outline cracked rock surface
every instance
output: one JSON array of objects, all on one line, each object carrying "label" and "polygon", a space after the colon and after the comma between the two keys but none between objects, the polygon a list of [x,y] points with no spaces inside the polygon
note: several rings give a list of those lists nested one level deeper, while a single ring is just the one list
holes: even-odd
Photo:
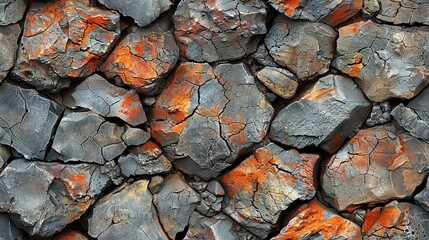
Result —
[{"label": "cracked rock surface", "polygon": [[365,123],[369,126],[381,125],[387,123],[392,119],[391,112],[391,105],[388,101],[380,103],[374,103],[373,101],[373,106],[370,115]]},{"label": "cracked rock surface", "polygon": [[18,22],[20,20],[21,20],[24,14],[26,8],[26,4],[27,4],[26,0],[0,0],[0,26],[3,26]]},{"label": "cracked rock surface", "polygon": [[[18,48],[18,40],[21,30],[20,26],[17,23],[12,25],[4,26],[0,26],[0,40],[1,44],[0,49],[0,84],[5,78],[9,71],[13,66],[16,59],[16,52]],[[0,10],[1,8],[1,1],[0,3]]]},{"label": "cracked rock surface", "polygon": [[412,24],[419,23],[429,25],[429,16],[427,13],[429,10],[429,3],[425,0],[365,0],[363,9],[364,13],[371,15],[375,15],[377,19],[395,24]]}]

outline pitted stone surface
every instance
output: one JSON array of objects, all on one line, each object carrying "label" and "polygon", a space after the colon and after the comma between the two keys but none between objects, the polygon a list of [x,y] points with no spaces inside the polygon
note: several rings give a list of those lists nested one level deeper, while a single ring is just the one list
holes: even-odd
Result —
[{"label": "pitted stone surface", "polygon": [[314,87],[298,100],[281,110],[271,124],[270,137],[274,140],[293,147],[302,148],[309,146],[318,146],[329,152],[334,152],[340,147],[342,142],[353,133],[354,130],[362,125],[371,110],[371,104],[365,99],[363,94],[357,85],[349,78],[339,75],[329,75],[318,80]]},{"label": "pitted stone surface", "polygon": [[387,102],[377,103],[373,103],[373,106],[370,115],[365,123],[369,126],[381,125],[386,123],[390,121],[392,117],[390,113],[391,111],[391,107],[390,103],[386,101]]},{"label": "pitted stone surface", "polygon": [[[9,72],[9,71],[13,66],[16,59],[16,52],[18,48],[18,40],[21,30],[19,24],[15,24],[7,26],[0,26],[0,43],[1,41],[0,50],[0,83],[2,82]],[[1,0],[0,2],[0,10],[1,8]]]},{"label": "pitted stone surface", "polygon": [[377,24],[369,20],[350,24],[339,29],[339,37],[337,41],[337,57],[332,64],[341,71],[350,76],[354,77],[369,99],[376,102],[382,102],[392,98],[409,99],[417,95],[423,88],[429,84],[429,49],[427,46],[429,39],[429,27],[403,27]]},{"label": "pitted stone surface", "polygon": [[384,21],[389,22],[396,24],[411,24],[420,23],[424,24],[429,25],[429,15],[427,14],[429,11],[429,2],[426,0],[364,0],[364,5],[363,10],[365,14],[371,15],[375,15],[377,19]]},{"label": "pitted stone surface", "polygon": [[265,238],[274,227],[279,217],[281,212],[287,209],[289,205],[298,200],[309,200],[314,196],[316,191],[313,178],[314,168],[319,156],[314,154],[301,154],[294,150],[287,151],[276,145],[271,143],[265,147],[257,149],[252,155],[235,168],[221,177],[220,182],[225,190],[225,194],[223,208],[223,212],[239,223],[252,233],[261,238]]},{"label": "pitted stone surface", "polygon": [[294,75],[294,74],[284,69],[273,67],[266,67],[257,73],[258,79],[268,88],[276,94],[286,99],[293,98],[297,90],[298,86],[298,81]]},{"label": "pitted stone surface", "polygon": [[14,23],[15,23],[22,19],[26,9],[26,4],[27,4],[26,0],[0,0],[0,26],[8,25]]}]

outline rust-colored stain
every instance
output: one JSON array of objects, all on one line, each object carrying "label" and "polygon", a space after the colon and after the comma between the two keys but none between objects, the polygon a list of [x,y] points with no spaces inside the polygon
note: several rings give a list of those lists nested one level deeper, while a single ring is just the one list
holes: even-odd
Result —
[{"label": "rust-colored stain", "polygon": [[284,11],[286,15],[290,17],[294,15],[296,11],[296,10],[300,5],[300,0],[279,0],[277,4],[279,4],[277,5],[283,4],[284,8]]},{"label": "rust-colored stain", "polygon": [[342,37],[343,37],[356,34],[358,31],[362,23],[358,22],[357,23],[353,23],[345,26],[339,29],[339,36]]},{"label": "rust-colored stain", "polygon": [[316,101],[321,100],[327,97],[332,96],[332,92],[336,89],[335,87],[332,87],[328,88],[322,88],[314,89],[300,99],[301,101],[306,100],[311,100]]},{"label": "rust-colored stain", "polygon": [[327,20],[327,23],[333,26],[335,26],[351,17],[351,16],[355,14],[355,13],[351,7],[350,5],[346,4],[333,11],[331,14],[328,15],[326,22]]},{"label": "rust-colored stain", "polygon": [[128,94],[123,98],[123,102],[121,104],[121,110],[120,108],[119,112],[126,115],[127,120],[131,120],[137,118],[142,113],[143,109],[142,109],[141,105],[137,104],[139,100],[137,95]]},{"label": "rust-colored stain", "polygon": [[355,56],[354,63],[349,71],[349,75],[352,77],[358,77],[360,72],[362,68],[361,59],[362,61],[363,56],[362,54],[358,54]]}]

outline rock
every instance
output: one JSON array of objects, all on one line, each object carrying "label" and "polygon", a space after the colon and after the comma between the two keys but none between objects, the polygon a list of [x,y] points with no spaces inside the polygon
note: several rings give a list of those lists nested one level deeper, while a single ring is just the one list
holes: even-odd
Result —
[{"label": "rock", "polygon": [[207,183],[205,182],[191,182],[190,185],[199,193],[202,198],[201,201],[196,208],[197,211],[205,216],[210,217],[214,216],[221,212],[222,208],[222,203],[225,192],[221,184],[217,180],[213,180]]},{"label": "rock", "polygon": [[55,127],[64,109],[60,105],[53,101],[42,96],[36,91],[32,89],[25,89],[5,82],[0,85],[0,113],[9,113],[0,115],[0,144],[2,144],[10,146],[23,155],[27,159],[44,159],[46,150]]},{"label": "rock", "polygon": [[104,174],[110,178],[113,183],[113,184],[118,185],[122,184],[124,180],[124,179],[121,174],[121,170],[115,161],[109,161],[100,167],[100,172]]},{"label": "rock", "polygon": [[263,44],[259,46],[256,52],[252,54],[252,57],[260,64],[267,67],[276,67],[278,66],[275,62],[274,60],[269,54],[264,44]]},{"label": "rock", "polygon": [[309,20],[313,22],[323,22],[328,24],[332,26],[335,26],[349,19],[355,15],[361,10],[362,6],[362,0],[342,0],[336,1],[324,0],[312,1],[296,0],[292,1],[284,0],[268,0],[269,3],[278,11],[282,13],[288,17],[294,19],[302,19]]},{"label": "rock", "polygon": [[276,94],[286,99],[290,99],[294,97],[295,94],[298,87],[298,83],[296,77],[290,72],[284,69],[273,67],[266,67],[257,73],[258,79],[268,88]]},{"label": "rock", "polygon": [[[13,66],[16,59],[16,52],[18,48],[18,41],[21,30],[19,24],[12,24],[14,25],[4,26],[5,27],[0,26],[0,40],[1,44],[0,49],[0,84],[7,75],[8,75],[9,71]],[[0,10],[2,4],[0,0]],[[0,13],[0,20],[1,18],[1,11]],[[1,26],[1,19],[0,24]],[[9,1],[11,0],[6,0]]]},{"label": "rock", "polygon": [[255,80],[243,64],[220,64],[213,69],[208,63],[181,63],[169,78],[161,94],[157,97],[155,105],[149,110],[149,119],[151,127],[151,135],[161,146],[167,155],[180,170],[188,174],[198,176],[204,179],[216,177],[223,170],[234,162],[240,156],[250,151],[251,147],[262,140],[265,136],[274,110],[255,85]]},{"label": "rock", "polygon": [[[26,0],[0,0],[0,26],[9,25],[17,22],[22,19],[23,16],[25,12],[27,3]],[[5,42],[1,41],[3,45],[3,43]]]},{"label": "rock", "polygon": [[0,239],[5,240],[25,240],[22,230],[19,229],[12,221],[7,213],[0,213]]},{"label": "rock", "polygon": [[24,25],[24,30],[18,54],[18,59],[12,73],[14,77],[34,86],[39,90],[46,90],[54,92],[69,85],[71,79],[86,77],[94,73],[104,57],[113,47],[120,35],[119,16],[117,12],[99,9],[91,6],[89,0],[59,0],[55,1],[39,1],[32,3],[28,11]]},{"label": "rock", "polygon": [[10,150],[8,146],[0,144],[0,170],[5,166],[8,160],[11,156]]},{"label": "rock", "polygon": [[354,23],[340,28],[337,43],[337,57],[333,62],[333,66],[352,77],[355,77],[357,82],[370,100],[377,102],[382,102],[392,98],[409,99],[417,95],[429,82],[429,50],[426,43],[429,39],[429,27],[403,27],[377,24],[369,20]]},{"label": "rock", "polygon": [[303,205],[291,214],[290,214],[292,218],[285,227],[283,227],[279,234],[271,240],[294,239],[298,240],[309,239],[318,239],[322,240],[341,239],[362,239],[360,226],[342,217],[324,206],[318,200],[314,199],[308,203]]},{"label": "rock", "polygon": [[252,240],[256,240],[257,238],[227,216],[222,213],[212,217],[206,217],[202,215],[195,211],[191,216],[189,222],[189,228],[184,239],[185,240],[201,239],[210,240],[232,240],[241,239]]},{"label": "rock", "polygon": [[339,148],[345,139],[351,135],[356,128],[360,127],[367,117],[371,109],[371,105],[365,98],[363,94],[356,84],[349,78],[339,75],[330,75],[320,78],[310,91],[298,100],[287,106],[278,113],[271,125],[270,134],[270,138],[281,143],[301,149],[308,146],[318,146],[327,151],[333,153]]},{"label": "rock", "polygon": [[74,109],[78,107],[86,108],[105,117],[117,117],[134,126],[145,123],[147,120],[144,110],[137,93],[133,90],[128,90],[111,84],[99,75],[96,74],[91,76],[75,87],[66,92],[64,96],[63,103],[68,107]]},{"label": "rock", "polygon": [[152,175],[169,172],[172,168],[170,161],[163,155],[162,151],[154,141],[150,140],[142,145],[130,148],[129,151],[130,153],[126,155],[123,155],[119,158],[118,163],[121,169],[122,174],[126,176],[126,177],[140,175]]},{"label": "rock", "polygon": [[375,15],[377,19],[384,21],[389,22],[396,24],[414,24],[419,23],[429,25],[429,16],[427,13],[429,10],[429,3],[425,0],[416,0],[418,1],[410,0],[365,0],[364,3],[363,12],[369,15]]},{"label": "rock", "polygon": [[384,123],[390,122],[391,118],[391,113],[390,115],[391,107],[390,103],[386,101],[387,102],[377,103],[373,103],[372,111],[371,112],[369,117],[366,121],[367,126],[372,126],[386,124]]},{"label": "rock", "polygon": [[395,199],[410,198],[417,186],[423,182],[428,173],[429,145],[411,136],[402,130],[398,130],[394,126],[389,124],[361,130],[323,166],[322,177],[322,186],[327,200],[337,209],[341,211],[348,210],[352,210],[357,206],[364,204],[373,205]]},{"label": "rock", "polygon": [[363,239],[368,240],[378,240],[401,239],[426,239],[429,234],[429,213],[426,212],[418,206],[410,203],[393,201],[383,207],[377,207],[368,212],[362,227]]},{"label": "rock", "polygon": [[148,25],[159,17],[160,14],[168,10],[172,4],[173,4],[171,0],[135,0],[127,1],[126,4],[113,0],[97,0],[101,3],[110,9],[113,9],[118,11],[125,16],[132,17],[137,24],[142,27]]},{"label": "rock", "polygon": [[[144,28],[135,27],[131,28],[131,32],[123,39],[119,43],[100,68],[109,79],[118,79],[118,81],[133,88],[138,92],[146,96],[152,96],[158,94],[163,86],[165,78],[175,66],[179,56],[179,50],[174,37],[171,24],[168,19],[163,17],[158,20],[149,26]],[[152,0],[144,0],[143,1],[149,2]],[[125,5],[124,4],[117,2],[121,5]]]},{"label": "rock", "polygon": [[335,40],[337,36],[337,32],[333,28],[328,25],[321,23],[298,20],[291,20],[280,14],[274,21],[274,23],[265,38],[265,44],[270,55],[272,56],[276,63],[291,70],[299,79],[311,78],[326,73],[329,69],[331,61],[334,57],[335,49]]},{"label": "rock", "polygon": [[150,134],[147,132],[141,129],[137,128],[127,128],[126,131],[122,137],[122,138],[124,142],[127,146],[136,146],[141,145],[147,142],[150,138]]},{"label": "rock", "polygon": [[60,233],[60,234],[55,236],[53,239],[54,240],[89,240],[91,239],[84,234],[78,231],[74,230],[67,230]]},{"label": "rock", "polygon": [[175,239],[177,233],[182,232],[188,224],[191,215],[200,201],[200,196],[184,181],[184,176],[178,172],[164,177],[162,188],[157,194],[154,194],[154,203],[158,211],[159,218],[164,230],[171,239]]},{"label": "rock", "polygon": [[426,182],[426,187],[418,193],[416,194],[414,198],[417,203],[425,209],[425,211],[429,211],[429,186]]},{"label": "rock", "polygon": [[152,195],[147,188],[148,186],[148,180],[139,180],[130,185],[125,185],[117,189],[97,202],[89,215],[87,220],[88,228],[88,234],[92,237],[100,240],[121,239],[148,240],[157,239],[168,239],[161,226],[154,206],[152,203]]},{"label": "rock", "polygon": [[156,175],[152,177],[148,186],[148,187],[152,194],[155,194],[160,192],[163,186],[164,180],[165,179],[161,176]]},{"label": "rock", "polygon": [[262,34],[266,33],[265,19],[267,15],[266,4],[260,0],[249,0],[245,1],[237,0],[205,0],[201,1],[191,0],[182,0],[178,5],[173,17],[174,21],[176,38],[178,41],[181,57],[198,62],[214,62],[218,61],[239,59],[256,51],[258,42]]},{"label": "rock", "polygon": [[221,177],[220,181],[226,193],[224,199],[223,212],[236,221],[259,238],[265,238],[268,234],[275,226],[281,212],[285,210],[293,203],[298,200],[310,200],[316,193],[313,176],[314,168],[319,156],[314,154],[301,154],[294,150],[287,151],[271,142],[266,146],[258,149],[248,158],[235,168]]},{"label": "rock", "polygon": [[7,212],[13,216],[16,223],[31,235],[36,235],[44,237],[51,236],[60,231],[68,224],[81,217],[84,212],[95,202],[96,198],[101,192],[105,188],[110,185],[110,181],[108,177],[100,173],[100,169],[97,165],[85,164],[70,164],[51,163],[32,161],[27,161],[22,159],[18,159],[11,162],[0,174],[0,212]]}]

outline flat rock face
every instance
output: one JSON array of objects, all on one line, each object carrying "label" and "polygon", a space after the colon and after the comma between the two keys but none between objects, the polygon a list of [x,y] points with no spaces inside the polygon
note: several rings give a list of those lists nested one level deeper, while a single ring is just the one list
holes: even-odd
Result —
[{"label": "flat rock face", "polygon": [[411,196],[414,191],[423,181],[426,177],[428,172],[429,146],[428,144],[411,136],[402,130],[398,130],[392,125],[384,125],[361,130],[335,155],[324,165],[324,169],[322,173],[322,183],[323,189],[328,199],[334,207],[341,211],[350,209],[361,204],[369,204],[371,205],[395,199],[403,199]]},{"label": "flat rock face", "polygon": [[265,22],[267,13],[265,3],[260,0],[204,0],[200,1],[194,0],[183,0],[178,5],[173,17],[175,28],[175,34],[178,41],[181,56],[190,60],[198,62],[212,62],[224,60],[232,60],[240,58],[254,52],[257,48],[257,44],[260,39],[258,35],[265,34],[266,30]]},{"label": "flat rock face", "polygon": [[26,0],[0,0],[0,26],[8,25],[14,23],[15,23],[22,19],[26,9]]},{"label": "flat rock face", "polygon": [[48,144],[55,127],[64,109],[58,104],[51,100],[41,96],[38,92],[32,89],[26,89],[7,83],[0,84],[0,113],[5,113],[0,115],[0,143],[13,147],[18,152],[28,159],[44,159]]},{"label": "flat rock face", "polygon": [[292,218],[279,234],[271,240],[297,239],[295,240],[314,239],[326,240],[337,239],[362,239],[360,227],[351,221],[344,218],[324,206],[317,200],[313,199],[309,203],[302,206],[292,214]]},{"label": "flat rock face", "polygon": [[221,177],[220,182],[225,190],[225,194],[223,208],[224,213],[232,218],[258,237],[265,238],[274,227],[282,211],[287,209],[289,205],[298,200],[310,200],[315,194],[315,189],[313,175],[314,167],[320,156],[313,154],[300,154],[295,150],[286,151],[272,142],[266,146],[258,149],[248,158],[235,168]]},{"label": "flat rock face", "polygon": [[6,213],[0,213],[0,239],[5,240],[20,240],[24,239],[24,235],[22,231],[18,228],[16,226],[10,218],[8,214]]},{"label": "flat rock face", "polygon": [[335,41],[337,33],[333,28],[328,25],[321,23],[289,19],[283,15],[279,15],[274,21],[273,25],[266,36],[265,41],[269,53],[278,64],[289,69],[300,79],[312,77],[326,73],[329,69],[330,63],[334,56],[335,50]]},{"label": "flat rock face", "polygon": [[89,215],[87,220],[88,228],[88,234],[92,237],[100,240],[121,239],[147,240],[160,239],[169,239],[162,229],[154,206],[152,203],[152,195],[148,189],[148,180],[139,180],[130,185],[126,185],[118,189],[112,193],[104,197],[97,202]]},{"label": "flat rock face", "polygon": [[96,74],[91,76],[75,87],[66,92],[63,99],[63,103],[68,107],[73,109],[79,107],[86,108],[105,117],[117,117],[134,126],[145,123],[147,119],[138,95],[134,90],[128,90],[111,84],[99,75]]},{"label": "flat rock face", "polygon": [[[111,79],[118,78],[119,81],[133,88],[140,93],[147,96],[152,96],[157,94],[161,90],[166,75],[174,68],[179,57],[179,50],[174,37],[171,24],[167,18],[162,17],[154,23],[145,28],[133,27],[130,33],[122,40],[118,44],[101,67],[100,70],[104,72],[107,77]],[[120,3],[122,6],[127,4]]]},{"label": "flat rock face", "polygon": [[[18,48],[18,40],[21,30],[19,24],[15,24],[7,26],[0,26],[0,43],[1,41],[0,50],[0,84],[7,75],[9,71],[13,66],[16,59],[16,52]],[[0,2],[0,10],[1,8],[1,0]]]},{"label": "flat rock face", "polygon": [[429,82],[429,48],[427,48],[427,43],[429,39],[429,27],[403,27],[377,24],[370,20],[354,23],[340,28],[337,43],[337,57],[333,63],[334,66],[344,73],[356,78],[357,82],[370,100],[377,102],[382,102],[391,98],[408,99],[412,98],[418,94]]},{"label": "flat rock face", "polygon": [[395,24],[411,24],[420,23],[428,25],[429,23],[429,16],[427,13],[429,10],[429,3],[425,0],[365,0],[363,9],[364,13],[371,15],[375,15],[377,19]]},{"label": "flat rock face", "polygon": [[365,220],[362,226],[363,239],[368,240],[378,240],[401,239],[427,239],[429,232],[429,213],[426,212],[418,206],[410,203],[393,201],[383,207],[377,207],[367,213]]},{"label": "flat rock face", "polygon": [[335,26],[347,20],[356,14],[361,10],[362,6],[362,0],[339,0],[335,1],[325,0],[310,1],[304,0],[268,0],[269,3],[278,11],[282,13],[288,17],[294,19],[302,19],[306,20],[323,22],[328,24],[332,26]]},{"label": "flat rock face", "polygon": [[365,98],[358,86],[349,78],[339,75],[329,75],[319,79],[312,89],[299,99],[281,110],[271,124],[270,135],[271,139],[293,147],[302,148],[309,146],[318,146],[329,152],[335,152],[341,145],[344,140],[351,135],[354,130],[362,125],[371,110],[371,105]]},{"label": "flat rock face", "polygon": [[298,87],[298,83],[296,77],[290,72],[284,69],[273,67],[266,67],[257,73],[258,79],[268,88],[276,94],[286,99],[293,98],[296,92]]},{"label": "flat rock face", "polygon": [[100,173],[100,169],[97,165],[85,164],[73,164],[73,165],[32,161],[27,161],[22,159],[18,159],[11,162],[0,174],[0,212],[6,211],[13,215],[17,224],[31,235],[47,236],[51,236],[61,230],[68,224],[79,218],[94,202],[103,189],[110,185],[110,181],[108,177]]},{"label": "flat rock face", "polygon": [[26,16],[23,35],[18,53],[18,59],[15,65],[13,73],[15,77],[42,90],[56,91],[69,85],[69,78],[76,78],[87,77],[95,71],[106,53],[110,51],[120,34],[119,23],[119,13],[112,11],[104,10],[90,6],[89,0],[59,0],[55,1],[40,1],[32,3]]},{"label": "flat rock face", "polygon": [[265,136],[274,110],[255,85],[255,81],[243,64],[220,64],[213,69],[209,64],[189,63],[181,63],[167,81],[165,86],[149,113],[149,118],[153,136],[160,144],[178,168],[186,173],[206,179],[217,176],[224,169],[229,166],[237,157],[249,152],[251,147],[262,140]]},{"label": "flat rock face", "polygon": [[114,0],[97,0],[103,4],[110,9],[113,9],[118,11],[125,16],[132,17],[137,24],[142,27],[148,25],[159,17],[159,15],[170,8],[173,3],[169,0],[130,0],[126,2],[122,2]]}]

